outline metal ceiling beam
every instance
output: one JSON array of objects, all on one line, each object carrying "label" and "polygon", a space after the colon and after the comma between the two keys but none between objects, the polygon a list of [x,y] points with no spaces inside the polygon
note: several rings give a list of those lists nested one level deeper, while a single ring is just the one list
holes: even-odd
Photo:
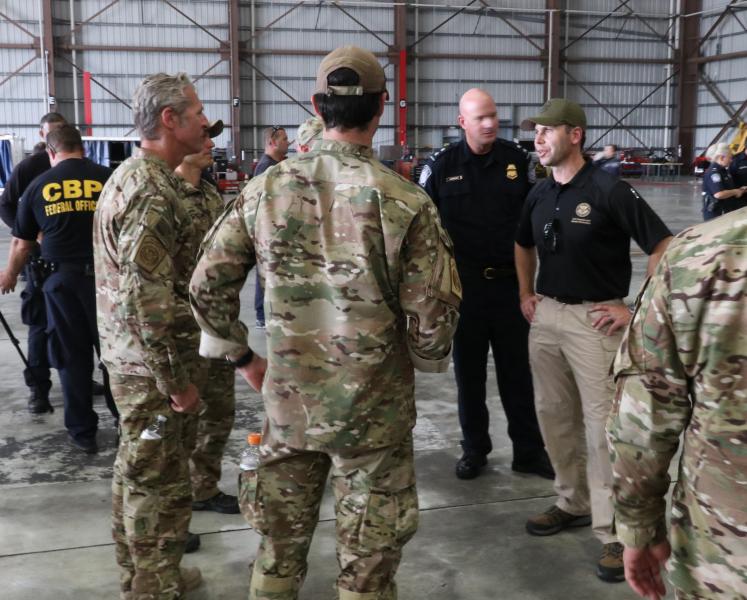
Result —
[{"label": "metal ceiling beam", "polygon": [[[361,27],[365,31],[370,34],[374,37],[386,47],[390,45],[376,33],[342,7],[338,2],[333,1],[332,4],[334,6]],[[395,5],[395,11],[401,6],[399,5]]]},{"label": "metal ceiling beam", "polygon": [[466,10],[479,0],[470,0],[470,2],[455,12],[433,28],[424,34],[410,45],[408,46],[407,50],[410,51],[421,42],[428,37],[444,26],[453,19],[460,14]]},{"label": "metal ceiling beam", "polygon": [[720,54],[709,56],[695,56],[688,59],[688,62],[699,64],[704,64],[714,62],[743,58],[747,56],[747,51],[739,51],[735,52]]},{"label": "metal ceiling beam", "polygon": [[4,13],[0,11],[0,17],[6,20],[17,28],[19,29],[32,38],[35,39],[38,37],[24,27],[18,22]]},{"label": "metal ceiling beam", "polygon": [[[687,167],[693,156],[694,150],[694,140],[697,112],[697,95],[699,66],[695,63],[688,60],[690,54],[698,55],[701,43],[695,44],[693,49],[686,48],[688,40],[697,39],[700,27],[700,15],[695,13],[700,13],[702,9],[702,0],[682,0],[681,7],[682,13],[679,19],[678,64],[677,106],[679,111],[676,120],[676,138],[682,160]],[[711,28],[709,35],[715,28]],[[694,16],[684,17],[691,14]]]},{"label": "metal ceiling beam", "polygon": [[4,84],[9,80],[19,73],[29,65],[37,60],[37,56],[32,56],[30,59],[11,73],[6,76],[1,82],[0,80],[0,87]]},{"label": "metal ceiling beam", "polygon": [[45,99],[49,112],[57,110],[56,101],[55,55],[55,47],[53,34],[52,11],[52,0],[42,0],[42,18],[41,47],[43,51],[41,58],[45,65],[46,77],[47,98]]},{"label": "metal ceiling beam", "polygon": [[115,5],[119,3],[120,0],[114,0],[85,20],[80,22],[72,29],[62,34],[58,39],[69,37],[78,32],[81,28],[95,19],[100,15]]},{"label": "metal ceiling beam", "polygon": [[547,59],[545,66],[545,72],[547,84],[545,90],[545,99],[559,96],[560,68],[561,49],[560,36],[560,21],[559,0],[546,0],[546,7],[549,11],[546,13],[545,28],[545,48]]},{"label": "metal ceiling beam", "polygon": [[[698,53],[701,47],[711,36],[723,21],[731,12],[731,6],[737,2],[736,0],[730,0],[729,4],[724,9],[719,15],[709,29],[703,36],[698,43],[693,53],[694,55]],[[691,14],[687,10],[684,14]],[[699,32],[696,32],[696,37]],[[683,39],[688,39],[687,37]]]},{"label": "metal ceiling beam", "polygon": [[234,156],[237,160],[241,159],[241,91],[240,68],[240,50],[239,29],[240,23],[239,0],[229,0],[229,58],[231,99],[231,139]]},{"label": "metal ceiling beam", "polygon": [[595,29],[616,12],[622,8],[627,6],[630,0],[623,0],[617,7],[608,13],[593,25],[587,29],[580,35],[569,42],[562,50],[564,52],[570,47],[574,44],[579,41],[589,33]]}]

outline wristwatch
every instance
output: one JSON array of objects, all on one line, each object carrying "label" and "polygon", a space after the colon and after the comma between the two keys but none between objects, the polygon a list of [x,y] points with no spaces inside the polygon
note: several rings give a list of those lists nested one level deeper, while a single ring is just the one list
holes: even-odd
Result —
[{"label": "wristwatch", "polygon": [[235,368],[240,368],[245,366],[249,364],[254,356],[254,352],[249,348],[246,353],[241,356],[235,360],[227,359],[229,363]]}]

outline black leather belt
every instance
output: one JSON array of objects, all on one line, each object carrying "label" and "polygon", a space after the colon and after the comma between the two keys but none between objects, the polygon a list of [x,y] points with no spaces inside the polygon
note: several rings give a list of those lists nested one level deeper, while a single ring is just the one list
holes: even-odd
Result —
[{"label": "black leather belt", "polygon": [[586,301],[578,298],[563,296],[547,296],[560,303],[570,305],[577,305],[582,304]]},{"label": "black leather belt", "polygon": [[83,274],[87,276],[94,276],[94,268],[93,264],[65,262],[56,262],[50,261],[48,263],[50,271],[53,272],[66,273],[64,272]]},{"label": "black leather belt", "polygon": [[483,278],[490,280],[495,279],[502,276],[512,275],[516,274],[515,268],[511,267],[485,267],[482,271]]}]

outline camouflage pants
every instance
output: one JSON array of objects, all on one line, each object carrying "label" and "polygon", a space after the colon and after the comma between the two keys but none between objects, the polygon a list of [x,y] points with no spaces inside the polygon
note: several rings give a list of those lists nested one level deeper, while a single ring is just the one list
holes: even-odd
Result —
[{"label": "camouflage pants", "polygon": [[204,408],[200,415],[189,419],[188,446],[190,450],[190,474],[194,500],[201,501],[211,498],[219,492],[218,486],[221,476],[221,465],[224,451],[234,423],[235,415],[235,368],[223,360],[205,360],[202,366],[203,372],[200,378],[202,383],[197,383]]},{"label": "camouflage pants", "polygon": [[415,533],[418,522],[418,506],[414,472],[412,438],[410,434],[399,445],[371,450],[328,452],[295,451],[284,447],[263,446],[261,464],[257,471],[241,472],[240,504],[245,517],[262,538],[254,565],[250,587],[250,600],[296,600],[307,569],[307,555],[319,514],[319,510],[328,474],[335,494],[337,556],[340,572],[336,582],[339,600],[395,600],[397,595],[394,577],[400,561],[402,548]]},{"label": "camouflage pants", "polygon": [[[120,591],[133,600],[173,600],[181,597],[179,567],[184,549],[191,512],[191,489],[189,479],[187,453],[184,444],[184,417],[170,410],[167,398],[158,391],[153,380],[145,377],[110,374],[110,382],[113,396],[120,413],[121,439],[114,467],[112,490],[113,513],[112,522],[117,561],[120,567]],[[160,427],[161,439],[141,439],[142,432],[155,422],[157,414],[165,416],[167,420]]]}]

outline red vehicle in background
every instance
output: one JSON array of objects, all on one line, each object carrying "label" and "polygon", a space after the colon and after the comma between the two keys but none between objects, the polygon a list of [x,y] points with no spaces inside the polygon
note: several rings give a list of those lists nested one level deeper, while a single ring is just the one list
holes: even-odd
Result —
[{"label": "red vehicle in background", "polygon": [[652,162],[649,150],[644,148],[637,148],[633,149],[626,149],[620,152],[621,166],[620,177],[640,177],[644,171],[643,164]]}]

